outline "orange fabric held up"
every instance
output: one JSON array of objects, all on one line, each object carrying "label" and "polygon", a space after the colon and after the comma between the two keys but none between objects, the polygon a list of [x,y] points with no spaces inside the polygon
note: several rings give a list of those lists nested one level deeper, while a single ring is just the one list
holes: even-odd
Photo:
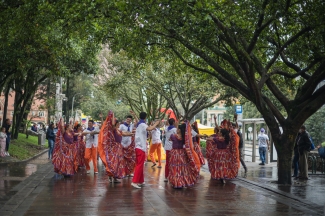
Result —
[{"label": "orange fabric held up", "polygon": [[107,124],[108,119],[108,115],[105,120],[102,124],[102,126],[100,130],[100,132],[98,136],[98,152],[101,159],[109,176],[112,176],[110,171],[108,168],[106,160],[105,151],[104,153],[103,143],[104,131],[105,131],[104,129]]},{"label": "orange fabric held up", "polygon": [[194,160],[196,166],[198,170],[200,170],[201,164],[201,163],[197,154],[194,149],[192,135],[191,130],[192,132],[192,129],[189,123],[188,122],[187,132],[189,136],[188,135],[190,149],[192,153]]}]

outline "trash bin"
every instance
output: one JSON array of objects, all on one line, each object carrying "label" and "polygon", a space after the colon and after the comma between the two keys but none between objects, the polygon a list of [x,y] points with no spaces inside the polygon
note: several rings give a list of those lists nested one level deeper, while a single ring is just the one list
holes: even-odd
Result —
[{"label": "trash bin", "polygon": [[45,145],[45,134],[43,133],[39,133],[38,136],[38,145],[43,146],[41,145]]}]

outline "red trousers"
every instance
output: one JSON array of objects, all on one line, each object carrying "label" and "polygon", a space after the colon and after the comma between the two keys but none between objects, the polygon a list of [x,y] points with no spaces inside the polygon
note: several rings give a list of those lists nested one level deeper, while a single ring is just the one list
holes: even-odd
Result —
[{"label": "red trousers", "polygon": [[92,146],[92,148],[86,148],[85,151],[85,157],[84,155],[85,160],[86,170],[90,170],[90,161],[93,161],[94,171],[94,172],[98,172],[97,163],[97,147]]},{"label": "red trousers", "polygon": [[166,180],[169,174],[169,166],[170,154],[170,150],[166,150],[166,157],[165,172],[165,176]]},{"label": "red trousers", "polygon": [[136,154],[136,164],[133,178],[132,182],[135,183],[143,183],[144,181],[144,170],[145,154],[146,153],[141,150],[136,148],[135,150]]}]

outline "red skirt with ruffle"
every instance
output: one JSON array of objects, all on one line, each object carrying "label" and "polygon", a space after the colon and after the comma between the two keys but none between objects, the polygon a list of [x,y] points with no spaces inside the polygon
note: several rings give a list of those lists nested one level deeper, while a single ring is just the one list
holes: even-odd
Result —
[{"label": "red skirt with ruffle", "polygon": [[196,142],[193,143],[194,149],[194,150],[197,154],[199,158],[201,165],[204,165],[205,164],[205,160],[201,150],[200,145]]},{"label": "red skirt with ruffle", "polygon": [[52,159],[52,163],[54,166],[54,172],[64,175],[69,176],[73,175],[77,172],[78,166],[77,159],[76,161],[77,151],[76,145],[75,143],[71,144],[66,143],[62,137],[62,142],[59,137],[58,137],[56,141]]},{"label": "red skirt with ruffle", "polygon": [[133,173],[135,166],[136,155],[135,154],[135,144],[133,140],[132,139],[132,143],[126,148],[123,148],[125,163],[126,161],[126,175],[131,175],[129,174]]},{"label": "red skirt with ruffle", "polygon": [[187,154],[186,149],[172,149],[170,152],[169,168],[169,172],[168,179],[172,186],[175,188],[187,187],[192,186],[197,182],[199,175],[198,169],[195,166],[191,165],[190,160]]},{"label": "red skirt with ruffle", "polygon": [[85,150],[86,146],[84,141],[82,140],[81,140],[76,143],[77,149],[77,154],[76,159],[79,167],[84,167],[85,165],[85,160],[84,158],[85,154]]},{"label": "red skirt with ruffle", "polygon": [[233,179],[237,177],[238,173],[239,166],[238,159],[239,155],[238,154],[238,148],[235,143],[230,143],[229,146],[225,149],[218,149],[216,144],[212,141],[207,141],[207,150],[206,148],[207,153],[206,155],[211,176],[212,179]]}]

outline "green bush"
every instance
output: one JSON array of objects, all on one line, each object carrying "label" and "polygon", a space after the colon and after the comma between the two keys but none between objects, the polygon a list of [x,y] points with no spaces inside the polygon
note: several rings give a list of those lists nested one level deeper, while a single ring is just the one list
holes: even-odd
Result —
[{"label": "green bush", "polygon": [[204,140],[200,140],[200,145],[202,148],[206,148],[206,141]]}]

